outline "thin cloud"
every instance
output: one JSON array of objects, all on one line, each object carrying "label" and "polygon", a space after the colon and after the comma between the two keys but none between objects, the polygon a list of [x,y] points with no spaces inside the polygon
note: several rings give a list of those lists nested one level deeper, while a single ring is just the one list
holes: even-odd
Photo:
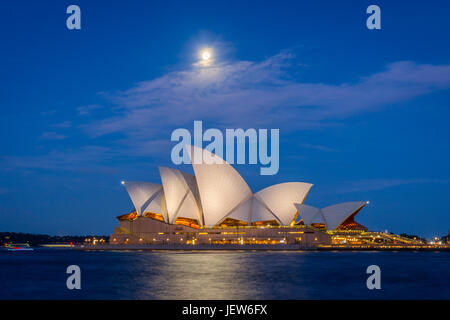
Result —
[{"label": "thin cloud", "polygon": [[312,149],[320,151],[329,152],[334,152],[335,150],[331,148],[321,145],[311,144],[305,143],[301,143],[300,146],[305,148]]},{"label": "thin cloud", "polygon": [[[380,72],[356,79],[352,83],[331,84],[302,82],[291,76],[298,70],[305,72],[305,68],[296,63],[292,52],[285,51],[259,62],[237,61],[218,64],[207,67],[192,66],[186,69],[168,73],[160,77],[140,83],[124,91],[104,94],[112,105],[110,110],[95,103],[77,108],[77,113],[86,119],[79,127],[92,138],[114,133],[110,146],[114,153],[125,156],[167,157],[170,152],[170,133],[178,127],[191,128],[194,120],[203,120],[208,127],[229,128],[282,128],[284,133],[339,125],[344,119],[356,114],[376,111],[421,95],[450,88],[450,66],[421,64],[407,61],[402,61],[389,64]],[[87,149],[54,151],[38,158],[2,158],[11,165],[17,159],[16,167],[62,168],[65,162],[74,164],[85,161],[98,152],[97,156],[105,157],[105,150],[90,150],[87,158],[83,158]],[[61,140],[67,137],[55,132],[45,132],[41,138]],[[328,152],[335,151],[325,146],[304,143],[303,147]],[[103,113],[90,118],[93,111],[103,107]],[[384,184],[380,182],[370,187],[377,189]],[[344,192],[353,192],[351,188]]]},{"label": "thin cloud", "polygon": [[380,190],[402,185],[419,184],[434,184],[438,183],[441,184],[450,183],[450,180],[446,179],[367,179],[358,181],[344,182],[339,184],[339,187],[333,188],[334,189],[333,193],[342,194],[346,193],[361,192],[373,191]]},{"label": "thin cloud", "polygon": [[42,111],[40,114],[45,117],[46,116],[51,116],[58,112],[58,110],[57,109],[53,109],[53,110]]},{"label": "thin cloud", "polygon": [[55,132],[44,132],[40,137],[41,139],[50,140],[62,140],[68,138],[65,135],[59,134]]},{"label": "thin cloud", "polygon": [[78,149],[70,149],[63,151],[54,150],[46,154],[31,156],[4,156],[0,157],[0,161],[5,169],[36,169],[59,170],[77,170],[81,167],[88,166],[96,167],[106,160],[110,160],[114,157],[114,153],[109,148],[97,146],[85,146]]},{"label": "thin cloud", "polygon": [[52,124],[51,127],[61,129],[66,129],[71,127],[71,121],[62,121],[64,122],[55,123],[57,124]]},{"label": "thin cloud", "polygon": [[109,97],[116,105],[114,111],[110,116],[92,121],[83,127],[92,137],[119,132],[131,137],[154,137],[159,133],[174,129],[179,126],[190,126],[195,119],[206,120],[219,127],[282,127],[285,131],[308,129],[330,125],[355,114],[371,111],[438,90],[450,88],[450,65],[420,65],[406,61],[388,64],[385,70],[367,77],[362,77],[354,83],[330,84],[301,82],[290,77],[292,70],[299,67],[292,63],[293,53],[284,52],[260,62],[240,61],[205,67],[192,67],[187,70],[172,72],[155,79],[140,83],[130,89],[113,94]]},{"label": "thin cloud", "polygon": [[78,115],[81,116],[90,116],[93,110],[99,109],[103,107],[102,106],[97,104],[91,104],[93,105],[82,106],[77,108]]}]

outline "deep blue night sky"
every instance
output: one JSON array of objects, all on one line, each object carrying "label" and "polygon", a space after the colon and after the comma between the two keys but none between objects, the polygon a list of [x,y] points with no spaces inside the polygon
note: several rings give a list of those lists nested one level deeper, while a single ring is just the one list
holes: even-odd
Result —
[{"label": "deep blue night sky", "polygon": [[[0,231],[64,234],[110,233],[116,224],[115,217],[130,210],[132,206],[120,180],[159,181],[157,165],[175,166],[170,162],[171,130],[182,127],[192,130],[194,120],[203,120],[205,128],[280,128],[280,172],[273,176],[259,176],[259,166],[235,166],[255,192],[269,185],[286,181],[301,181],[314,183],[305,204],[321,207],[344,201],[370,200],[370,204],[357,216],[357,220],[371,229],[413,233],[428,237],[446,234],[450,228],[450,131],[449,127],[450,77],[450,9],[447,1],[253,1],[76,1],[20,1],[4,3],[0,14],[0,167]],[[66,27],[66,7],[74,3],[81,7],[82,30],[70,32]],[[382,30],[367,30],[365,10],[370,3],[381,6]],[[207,70],[199,69],[197,53],[204,47],[214,48],[214,65]],[[182,170],[192,171],[187,165]]]}]

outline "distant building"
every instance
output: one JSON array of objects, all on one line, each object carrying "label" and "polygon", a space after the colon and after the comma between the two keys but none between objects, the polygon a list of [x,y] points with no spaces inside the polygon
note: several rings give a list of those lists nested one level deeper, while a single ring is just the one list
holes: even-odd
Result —
[{"label": "distant building", "polygon": [[441,238],[441,242],[444,244],[450,244],[450,231],[449,229],[448,235],[444,236]]}]

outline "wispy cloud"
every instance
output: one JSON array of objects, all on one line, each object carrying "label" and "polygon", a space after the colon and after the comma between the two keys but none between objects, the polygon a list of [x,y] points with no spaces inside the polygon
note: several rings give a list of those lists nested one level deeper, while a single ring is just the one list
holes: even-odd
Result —
[{"label": "wispy cloud", "polygon": [[102,106],[97,104],[90,104],[92,105],[82,106],[77,108],[78,115],[81,116],[87,116],[91,115],[92,111],[98,109],[102,108]]},{"label": "wispy cloud", "polygon": [[52,110],[42,111],[41,114],[43,116],[51,116],[58,112],[58,110],[54,109]]},{"label": "wispy cloud", "polygon": [[[402,61],[389,64],[380,72],[359,78],[352,82],[333,84],[304,82],[293,76],[297,71],[306,72],[305,67],[298,64],[292,52],[285,51],[261,61],[232,61],[204,67],[193,65],[183,70],[173,71],[151,80],[142,82],[124,91],[109,93],[105,96],[112,105],[111,109],[95,104],[78,107],[77,113],[83,120],[79,127],[92,138],[115,134],[107,145],[122,155],[143,156],[156,155],[169,154],[171,131],[179,127],[192,128],[193,120],[204,120],[208,126],[237,128],[244,127],[282,128],[284,132],[321,128],[337,124],[344,119],[356,114],[375,111],[415,97],[439,90],[450,88],[450,65],[433,65]],[[45,158],[37,159],[39,164],[48,161],[55,166],[63,158],[73,162],[72,153],[59,150],[47,154]],[[328,152],[334,149],[325,146],[305,143],[302,147]],[[64,135],[53,132],[45,132],[41,139],[65,139]],[[93,111],[103,107],[102,113],[89,117]],[[22,165],[33,166],[33,161],[28,161]],[[62,121],[61,128],[71,123]]]},{"label": "wispy cloud", "polygon": [[45,154],[29,156],[1,156],[0,160],[5,169],[38,169],[61,170],[77,170],[81,167],[91,167],[94,169],[104,161],[114,157],[114,153],[107,147],[93,146],[85,146],[77,149],[70,149],[62,151],[57,151],[55,150]]},{"label": "wispy cloud", "polygon": [[327,125],[327,121],[338,121],[343,118],[362,112],[375,110],[383,106],[397,103],[433,91],[450,87],[450,65],[419,65],[412,62],[398,62],[389,64],[384,71],[359,79],[354,83],[343,83],[338,85],[321,83],[307,83],[295,80],[289,75],[296,66],[291,64],[293,53],[284,52],[260,62],[240,61],[202,68],[196,67],[167,74],[163,76],[137,85],[125,91],[112,94],[111,99],[120,108],[113,115],[91,123],[86,129],[91,135],[101,135],[117,132],[124,132],[130,135],[151,136],[165,128],[189,124],[196,119],[210,120],[222,126],[281,127],[288,129],[306,129],[319,126]]},{"label": "wispy cloud", "polygon": [[380,190],[402,185],[419,184],[433,184],[440,183],[438,184],[450,183],[450,180],[446,179],[387,179],[382,178],[378,179],[369,179],[354,181],[343,182],[334,188],[332,188],[334,193],[340,194],[358,192],[363,192]]},{"label": "wispy cloud", "polygon": [[334,152],[335,150],[331,148],[321,145],[314,144],[302,143],[301,142],[300,146],[305,148],[312,149],[320,151],[329,152]]},{"label": "wispy cloud", "polygon": [[71,121],[67,121],[69,120],[61,122],[54,124],[52,124],[51,127],[61,129],[66,129],[71,127]]},{"label": "wispy cloud", "polygon": [[68,137],[65,136],[65,135],[57,133],[58,132],[44,132],[40,137],[41,139],[50,140],[62,140]]}]

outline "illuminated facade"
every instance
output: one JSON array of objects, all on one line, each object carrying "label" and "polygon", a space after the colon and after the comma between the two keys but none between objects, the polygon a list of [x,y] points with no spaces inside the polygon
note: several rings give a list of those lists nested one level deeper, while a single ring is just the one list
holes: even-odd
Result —
[{"label": "illuminated facade", "polygon": [[350,202],[319,209],[303,204],[312,184],[302,182],[290,182],[273,185],[254,193],[238,172],[229,164],[215,154],[197,147],[189,147],[189,152],[195,176],[176,169],[160,167],[161,184],[145,182],[122,182],[126,189],[134,206],[134,210],[130,213],[118,217],[119,225],[110,237],[111,244],[227,244],[292,244],[296,243],[305,245],[332,244],[331,230],[368,230],[353,220],[355,216],[368,202]]},{"label": "illuminated facade", "polygon": [[347,229],[352,230],[362,230],[367,231],[367,228],[354,221],[354,218],[364,206],[370,202],[360,202],[348,202],[337,204],[320,209],[306,205],[297,203],[294,204],[302,218],[302,222],[306,225],[314,225],[320,227],[324,227],[329,230],[334,230],[339,229],[343,230]]}]

